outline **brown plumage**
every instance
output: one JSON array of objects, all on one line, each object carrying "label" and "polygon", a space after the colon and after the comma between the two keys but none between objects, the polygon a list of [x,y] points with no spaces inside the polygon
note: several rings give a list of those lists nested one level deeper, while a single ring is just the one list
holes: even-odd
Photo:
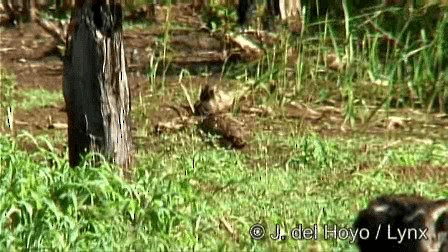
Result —
[{"label": "brown plumage", "polygon": [[195,115],[207,115],[212,114],[229,112],[234,102],[234,98],[232,94],[219,90],[217,84],[207,84],[202,88],[200,96],[200,100],[195,104]]},{"label": "brown plumage", "polygon": [[205,132],[213,134],[221,135],[225,141],[231,144],[232,148],[243,148],[246,144],[246,138],[247,134],[244,129],[243,124],[234,118],[229,114],[211,114],[203,119],[199,126]]},{"label": "brown plumage", "polygon": [[[363,229],[369,230],[369,235],[367,239],[363,240],[358,237],[357,242],[359,248],[361,252],[379,251],[384,252],[392,251],[417,252],[448,252],[448,199],[433,201],[417,196],[400,195],[396,196],[382,196],[370,202],[367,208],[361,211],[353,227],[358,230]],[[407,232],[401,242],[398,230]],[[426,236],[421,236],[423,231]]]},{"label": "brown plumage", "polygon": [[199,126],[204,132],[222,136],[222,143],[229,144],[234,148],[243,148],[246,144],[246,140],[247,134],[244,128],[244,124],[236,119],[229,113],[235,101],[234,94],[220,90],[217,84],[207,84],[202,88],[199,101],[194,105],[195,114],[203,117],[199,124]]}]

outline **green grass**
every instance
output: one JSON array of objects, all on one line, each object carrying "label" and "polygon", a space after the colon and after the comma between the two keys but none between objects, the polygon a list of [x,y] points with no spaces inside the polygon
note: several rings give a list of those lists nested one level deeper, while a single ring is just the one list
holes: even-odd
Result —
[{"label": "green grass", "polygon": [[[236,64],[227,68],[226,75],[231,78],[244,75],[246,79],[252,80],[259,85],[274,83],[281,88],[281,93],[277,96],[280,101],[286,94],[293,94],[293,98],[302,98],[308,95],[311,90],[328,91],[332,94],[343,97],[347,120],[353,121],[360,114],[353,107],[361,103],[377,103],[369,91],[381,90],[383,94],[381,99],[387,99],[383,104],[384,108],[401,107],[423,108],[429,111],[447,112],[447,96],[448,77],[447,64],[448,46],[444,35],[448,33],[448,17],[445,10],[437,19],[434,10],[417,9],[413,14],[402,11],[383,9],[356,16],[344,9],[343,16],[337,19],[326,16],[312,23],[305,23],[305,28],[301,38],[282,32],[279,40],[266,54],[262,59],[245,67]],[[330,54],[335,54],[346,61],[344,69],[339,72],[328,69],[325,59]],[[294,50],[297,63],[287,59]],[[433,14],[424,16],[425,10]],[[385,36],[389,36],[394,43],[388,41]]]},{"label": "green grass", "polygon": [[61,104],[64,102],[62,93],[59,91],[49,91],[45,89],[41,88],[37,89],[22,90],[19,95],[18,100],[19,100],[17,109],[20,109],[28,111],[41,108],[56,106]]},{"label": "green grass", "polygon": [[[394,167],[428,165],[444,165],[448,163],[448,144],[436,142],[430,145],[409,144],[390,149],[374,148],[384,140],[369,136],[356,139],[324,138],[311,134],[278,137],[270,133],[258,133],[250,145],[255,147],[247,152],[239,152],[217,148],[204,144],[202,139],[192,132],[163,136],[164,147],[157,150],[141,151],[138,155],[134,179],[123,180],[120,171],[106,163],[97,168],[90,167],[87,162],[77,169],[68,168],[65,153],[58,153],[44,137],[33,138],[28,135],[18,136],[19,141],[30,141],[38,144],[37,151],[27,152],[18,147],[17,141],[4,135],[0,139],[0,212],[5,213],[0,220],[0,244],[11,250],[51,248],[65,250],[99,248],[103,250],[119,249],[172,250],[188,249],[233,251],[238,250],[268,251],[293,248],[301,250],[316,246],[326,251],[343,251],[354,250],[354,246],[347,240],[323,239],[323,226],[327,224],[350,228],[358,210],[366,206],[368,199],[384,193],[413,193],[436,199],[448,196],[446,174],[416,181],[394,173]],[[260,241],[251,240],[248,232],[251,225],[262,222],[268,232],[273,232],[275,224],[281,224],[282,228],[290,230],[298,223],[307,227],[318,223],[320,232],[318,241],[297,241],[289,240],[282,242],[267,239]],[[222,217],[232,225],[235,233],[231,235],[219,222]],[[360,155],[361,142],[374,150]],[[360,170],[361,165],[368,167]]]},{"label": "green grass", "polygon": [[0,130],[3,130],[7,128],[11,130],[14,128],[12,123],[14,116],[15,104],[14,95],[15,91],[14,90],[16,82],[15,81],[15,76],[10,73],[4,69],[0,67]]},{"label": "green grass", "polygon": [[[136,135],[138,152],[133,178],[124,180],[120,170],[106,162],[95,168],[90,165],[90,155],[78,169],[69,169],[64,134],[39,135],[21,134],[13,136],[0,131],[0,250],[89,250],[96,248],[103,250],[157,250],[174,251],[195,249],[201,251],[305,251],[315,249],[319,251],[357,251],[349,240],[323,238],[324,225],[336,225],[341,228],[350,228],[359,210],[365,207],[368,201],[382,194],[412,193],[434,199],[448,198],[448,144],[440,127],[424,136],[432,140],[430,144],[423,144],[409,133],[409,137],[390,134],[367,135],[359,134],[344,137],[340,134],[325,136],[304,128],[298,120],[276,121],[272,118],[254,118],[261,124],[282,126],[270,131],[253,129],[248,149],[237,151],[220,148],[213,139],[201,137],[194,128],[180,132],[158,136],[152,134],[151,113],[160,110],[160,97],[168,97],[167,102],[185,103],[186,97],[179,87],[181,82],[195,99],[199,90],[196,79],[184,70],[176,77],[166,76],[169,63],[171,29],[179,25],[168,21],[148,73],[148,92],[140,95],[133,103],[133,117],[138,129]],[[244,86],[251,86],[250,103],[258,105],[269,105],[275,110],[292,101],[306,101],[319,105],[333,98],[343,110],[346,124],[356,127],[379,108],[400,108],[424,109],[428,112],[446,110],[447,84],[446,58],[448,46],[445,39],[448,20],[445,14],[432,29],[410,29],[421,22],[418,15],[412,17],[410,22],[389,26],[386,11],[366,14],[379,29],[375,30],[365,22],[367,16],[353,16],[346,5],[342,21],[334,20],[327,16],[319,23],[308,23],[300,39],[282,30],[280,39],[260,60],[246,64],[229,62],[222,69],[225,85],[234,89]],[[22,90],[17,100],[13,99],[14,77],[1,73],[2,109],[13,107],[19,110],[33,110],[63,103],[62,93],[43,90]],[[249,235],[249,228],[256,223],[261,223],[270,234],[278,223],[286,233],[299,224],[308,227],[318,224],[318,241],[293,240],[275,241],[268,239],[253,241]],[[332,52],[347,60],[347,65],[341,72],[329,70],[324,58]],[[400,45],[388,45],[383,38],[386,33],[400,40]],[[292,48],[298,61],[291,63],[287,57]],[[141,28],[150,29],[151,25],[138,23]],[[230,20],[225,12],[224,26]],[[229,232],[224,222],[233,226]],[[132,23],[125,28],[136,28]],[[390,144],[398,139],[400,144]],[[11,119],[13,111],[6,118]]]}]

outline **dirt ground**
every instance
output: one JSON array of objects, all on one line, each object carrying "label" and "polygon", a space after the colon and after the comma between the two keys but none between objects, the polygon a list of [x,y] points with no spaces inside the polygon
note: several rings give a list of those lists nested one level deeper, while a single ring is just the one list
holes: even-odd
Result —
[{"label": "dirt ground", "polygon": [[[63,78],[63,63],[55,40],[36,24],[28,23],[13,27],[0,27],[0,67],[14,74],[16,79],[16,95],[20,96],[21,91],[38,88],[50,91],[62,92]],[[155,56],[153,48],[160,47],[160,41],[156,38],[165,32],[162,26],[154,25],[147,29],[140,29],[124,30],[124,39],[128,78],[132,95],[134,99],[140,96],[148,86],[148,80],[146,74],[151,58]],[[202,51],[219,50],[222,44],[199,29],[191,31],[191,29],[186,31],[180,29],[170,32],[174,37],[171,41],[171,48],[179,52],[178,57],[173,60],[173,70],[181,68],[183,59],[196,50],[200,55]],[[15,111],[15,126],[17,130],[25,129],[35,133],[46,128],[50,117],[53,122],[66,123],[65,107],[62,102],[57,107],[41,108],[30,111]],[[172,16],[173,20],[197,26],[201,25],[197,16],[190,10],[186,11],[184,5],[173,9]],[[155,22],[161,22],[165,19],[166,11],[162,10]],[[160,115],[154,115],[154,121],[161,120],[165,112],[161,111]],[[160,104],[165,102],[164,98],[159,100]],[[177,81],[175,77],[170,80]]]},{"label": "dirt ground", "polygon": [[[62,92],[63,78],[63,63],[57,52],[57,48],[53,38],[45,33],[38,25],[32,24],[24,24],[21,28],[2,28],[0,39],[0,67],[14,74],[17,82],[15,93],[19,95],[22,90],[26,90],[39,88],[51,91]],[[43,108],[30,111],[16,111],[15,118],[19,123],[14,126],[19,129],[26,129],[32,132],[44,128],[47,124],[48,115],[52,117],[53,121],[66,123],[65,106],[62,102],[58,107]],[[133,48],[127,50],[127,54],[128,62],[132,61],[131,66],[128,71],[128,76],[132,94],[137,94],[136,89],[144,87],[147,82],[147,78],[141,72],[140,66],[144,66],[147,61],[136,64],[132,59],[132,50],[144,50],[144,47],[147,43],[145,39],[141,38],[139,32],[132,32],[125,35],[127,48]],[[134,39],[131,34],[138,34]]]},{"label": "dirt ground", "polygon": [[[361,125],[355,128],[344,126],[343,113],[338,103],[327,106],[304,105],[303,101],[298,101],[279,108],[274,108],[272,113],[267,117],[248,112],[237,115],[251,130],[288,131],[292,125],[303,125],[323,135],[331,135],[352,136],[356,134],[381,134],[392,135],[399,139],[405,139],[409,137],[431,141],[437,139],[448,137],[445,133],[448,129],[448,119],[446,115],[432,114],[426,114],[410,109],[390,110],[388,119],[379,113],[366,125]],[[0,67],[14,73],[17,82],[15,94],[20,94],[24,90],[39,88],[62,93],[62,85],[63,65],[53,38],[36,24],[24,24],[19,27],[12,28],[0,27]],[[223,44],[201,28],[201,23],[196,15],[191,12],[183,11],[173,11],[173,19],[190,25],[189,28],[173,30],[170,39],[170,50],[175,51],[177,56],[172,59],[174,71],[167,78],[168,85],[178,82],[176,70],[189,65],[201,65],[201,55],[205,55],[210,52],[220,53],[224,48]],[[142,95],[155,90],[149,90],[147,71],[151,58],[157,57],[155,48],[161,48],[161,42],[158,36],[162,35],[164,31],[161,26],[153,25],[148,28],[134,29],[126,29],[124,33],[128,78],[134,103],[140,99]],[[53,122],[66,123],[65,107],[62,102],[56,106],[36,109],[29,111],[16,111],[15,118],[15,126],[17,130],[25,129],[35,134],[47,129],[49,120]],[[176,103],[167,95],[159,97],[150,95],[151,111],[151,126],[160,121],[169,120],[176,116],[175,112],[168,109],[159,108],[161,104]],[[208,81],[202,76],[193,76],[193,85],[201,85]],[[210,61],[203,64],[221,65],[218,58],[216,62]],[[247,100],[241,106],[250,107],[253,102]],[[181,88],[177,87],[170,92],[180,92]],[[163,15],[158,18],[160,22],[164,19]]]}]

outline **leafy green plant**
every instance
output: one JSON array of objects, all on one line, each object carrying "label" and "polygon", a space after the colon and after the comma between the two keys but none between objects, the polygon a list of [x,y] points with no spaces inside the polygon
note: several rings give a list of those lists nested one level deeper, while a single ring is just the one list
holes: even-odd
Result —
[{"label": "leafy green plant", "polygon": [[[95,248],[106,250],[182,250],[196,248],[203,250],[287,250],[293,248],[304,250],[317,246],[326,250],[350,251],[355,249],[352,243],[342,240],[320,240],[313,242],[288,240],[284,242],[276,242],[269,239],[262,242],[252,240],[247,233],[253,223],[263,223],[270,234],[277,223],[287,230],[300,223],[306,226],[332,224],[350,227],[358,209],[365,207],[368,198],[385,193],[416,193],[434,198],[444,197],[448,193],[443,173],[435,174],[429,178],[419,178],[418,185],[395,168],[430,165],[445,165],[448,161],[448,146],[444,143],[404,145],[387,149],[373,147],[387,142],[375,136],[351,139],[324,138],[316,134],[295,133],[291,130],[291,134],[279,135],[268,132],[258,132],[252,142],[253,148],[247,153],[211,147],[203,143],[201,139],[190,132],[165,136],[162,141],[167,148],[142,150],[138,155],[135,172],[131,178],[124,179],[120,169],[105,162],[98,167],[91,167],[92,160],[101,156],[88,155],[78,168],[69,168],[65,152],[58,152],[46,136],[34,137],[27,132],[16,137],[0,136],[0,246],[8,250],[43,249],[66,250],[88,250]],[[20,146],[24,141],[35,147],[33,151],[24,151]],[[372,150],[359,155],[360,146],[368,144]],[[233,234],[225,228],[223,223],[232,225]]]},{"label": "leafy green plant", "polygon": [[[273,82],[280,88],[276,94],[277,104],[283,104],[286,92],[299,99],[309,95],[310,90],[316,97],[324,91],[329,99],[341,96],[347,122],[354,126],[360,118],[364,122],[367,107],[371,104],[392,108],[407,106],[418,108],[425,108],[428,112],[435,111],[446,112],[448,54],[446,51],[448,47],[445,35],[448,31],[446,12],[436,6],[415,9],[411,12],[405,8],[385,8],[381,6],[363,10],[360,14],[349,0],[342,2],[340,19],[334,19],[334,15],[325,14],[315,22],[308,24],[306,16],[300,40],[286,32],[279,33],[279,42],[266,48],[266,54],[255,63],[249,64],[243,68],[232,67],[231,63],[227,63],[227,77],[246,75],[245,79],[250,80],[260,87],[266,87]],[[326,59],[331,54],[338,59],[337,71],[331,70]],[[291,68],[291,59],[295,59],[295,66]],[[367,92],[366,86],[374,94]]]},{"label": "leafy green plant", "polygon": [[48,107],[52,106],[56,106],[59,104],[63,103],[63,96],[61,92],[57,91],[54,92],[43,89],[31,89],[29,90],[22,90],[18,98],[20,102],[17,107],[18,109],[27,110],[27,111],[35,109]]}]

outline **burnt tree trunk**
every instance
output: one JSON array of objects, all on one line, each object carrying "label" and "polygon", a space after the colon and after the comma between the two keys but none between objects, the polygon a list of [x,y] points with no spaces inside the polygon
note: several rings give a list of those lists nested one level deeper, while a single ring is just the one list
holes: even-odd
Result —
[{"label": "burnt tree trunk", "polygon": [[122,32],[122,10],[119,4],[106,4],[104,0],[86,0],[81,7],[77,6],[74,11],[71,22],[71,28],[67,37],[66,52],[64,63],[64,79],[63,88],[68,120],[68,134],[69,156],[70,165],[75,166],[79,164],[83,154],[89,151],[97,151],[101,153],[109,160],[126,169],[131,165],[132,147],[132,142],[129,123],[130,117],[130,92],[125,67],[125,62]]}]

